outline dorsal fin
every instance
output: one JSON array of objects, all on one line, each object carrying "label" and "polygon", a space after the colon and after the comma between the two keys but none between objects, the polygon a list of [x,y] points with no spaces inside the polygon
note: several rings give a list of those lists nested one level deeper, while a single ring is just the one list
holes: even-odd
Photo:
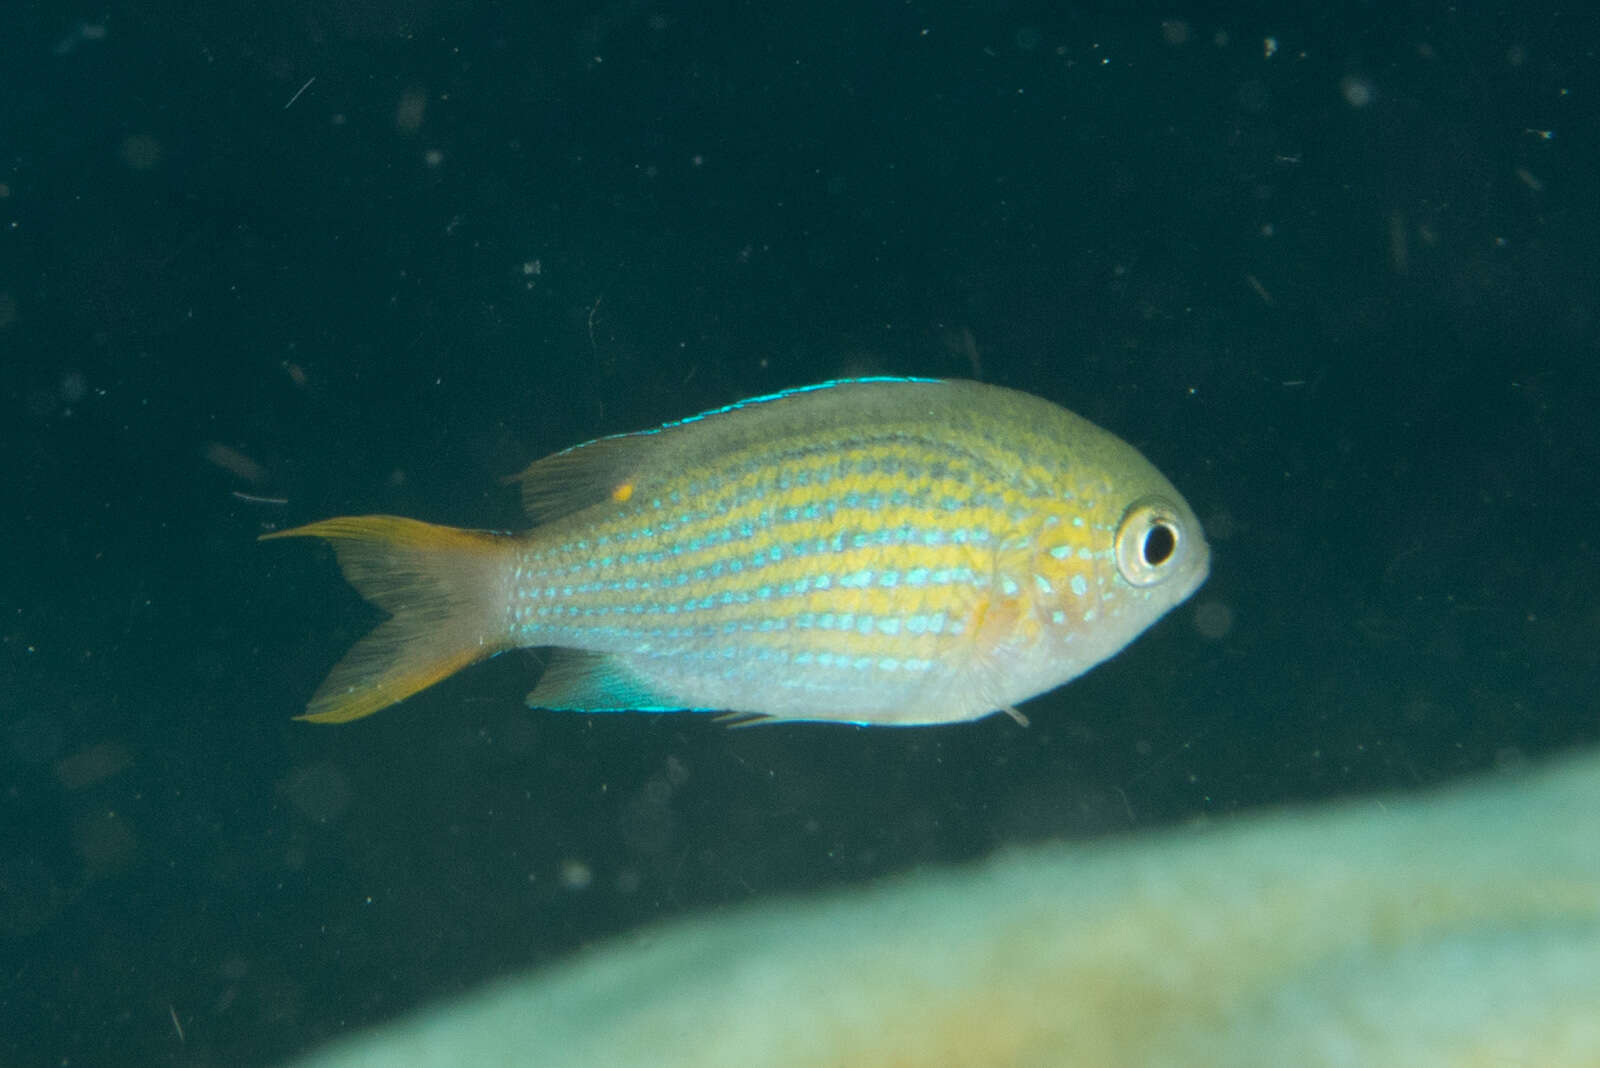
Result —
[{"label": "dorsal fin", "polygon": [[624,501],[631,498],[638,481],[637,469],[645,463],[647,446],[644,432],[594,440],[537,460],[518,474],[506,477],[506,483],[520,483],[523,508],[530,520],[537,525],[551,522],[606,500]]},{"label": "dorsal fin", "polygon": [[523,508],[535,524],[548,523],[607,500],[621,503],[649,493],[659,477],[680,472],[683,468],[809,425],[817,416],[819,404],[827,406],[830,417],[846,424],[883,405],[904,406],[904,398],[874,387],[886,384],[920,383],[935,386],[948,384],[940,379],[879,377],[837,380],[749,399],[647,430],[597,439],[542,458],[506,482],[521,484]]}]

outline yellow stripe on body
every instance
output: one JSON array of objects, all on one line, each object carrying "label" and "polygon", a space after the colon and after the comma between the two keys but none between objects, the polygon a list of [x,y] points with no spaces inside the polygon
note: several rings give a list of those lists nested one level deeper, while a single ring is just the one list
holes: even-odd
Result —
[{"label": "yellow stripe on body", "polygon": [[[1019,625],[1035,622],[1027,608],[1028,559],[1018,561],[1016,580],[1023,588],[1010,598],[995,590],[997,552],[1027,551],[1028,515],[1042,504],[958,449],[929,450],[916,444],[892,441],[811,453],[819,462],[803,468],[792,455],[773,460],[770,450],[732,455],[714,470],[689,470],[631,507],[599,522],[569,526],[567,542],[528,554],[527,580],[518,585],[520,603],[555,607],[541,589],[573,587],[539,640],[621,651],[647,640],[655,651],[679,644],[704,645],[717,635],[685,636],[684,630],[767,623],[768,629],[738,631],[738,642],[751,648],[782,647],[791,653],[847,650],[858,655],[926,659],[954,656],[972,646],[978,605],[984,604],[989,641],[1027,637],[996,628],[1000,620]],[[990,505],[947,510],[939,502],[971,500],[977,484]],[[850,507],[844,500],[853,493],[859,500],[907,498],[908,503]],[[943,620],[936,632],[911,633],[906,624],[918,618]],[[865,633],[845,627],[865,615],[890,624]],[[880,471],[822,479],[822,474],[869,463]],[[835,552],[816,546],[863,536],[868,544]],[[699,509],[670,503],[705,499],[698,486],[716,486],[716,494]],[[841,582],[869,567],[873,574],[864,588]],[[1016,607],[990,614],[989,609],[1007,600]],[[698,579],[695,572],[720,566],[720,572]],[[668,635],[649,638],[669,618]],[[680,547],[659,561],[649,553]],[[896,575],[893,587],[881,584],[886,571]],[[816,618],[829,616],[833,627],[818,626]],[[815,505],[816,518],[784,518],[803,515]],[[942,544],[924,543],[937,530]],[[945,472],[938,478],[925,473],[937,466]],[[890,544],[874,541],[887,531]]]}]

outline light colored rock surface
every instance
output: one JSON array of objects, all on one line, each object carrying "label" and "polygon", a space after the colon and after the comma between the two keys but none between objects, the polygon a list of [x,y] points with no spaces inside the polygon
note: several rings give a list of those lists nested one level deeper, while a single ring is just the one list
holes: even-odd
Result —
[{"label": "light colored rock surface", "polygon": [[1099,844],[1049,846],[1004,854],[971,869],[913,875],[853,893],[769,903],[649,929],[555,967],[336,1045],[307,1063],[319,1066],[570,1065],[644,1066],[901,1065],[1600,1065],[1600,758],[1589,756],[1528,774],[1484,780],[1420,799],[1365,800]]}]

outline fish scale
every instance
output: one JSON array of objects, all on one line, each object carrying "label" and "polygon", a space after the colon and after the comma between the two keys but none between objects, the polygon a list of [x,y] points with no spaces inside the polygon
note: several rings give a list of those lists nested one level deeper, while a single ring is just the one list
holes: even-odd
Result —
[{"label": "fish scale", "polygon": [[[782,664],[806,670],[775,682],[779,687],[858,706],[869,700],[901,708],[915,703],[930,674],[947,678],[970,645],[964,635],[992,568],[993,545],[1009,539],[1026,547],[1028,510],[1021,496],[970,490],[989,465],[956,442],[880,434],[726,458],[727,472],[696,470],[657,488],[651,501],[627,509],[579,543],[525,551],[511,598],[518,634],[525,642],[625,654],[632,671],[669,690],[732,685],[746,687]],[[650,551],[594,558],[590,550],[644,542]],[[712,500],[707,509],[673,513],[671,500]],[[661,591],[647,603],[637,596],[643,590]],[[554,574],[578,583],[548,584]]]},{"label": "fish scale", "polygon": [[698,708],[775,718],[904,725],[957,721],[1001,710],[1069,679],[1115,652],[1204,581],[1209,555],[1197,521],[1177,491],[1132,446],[1047,401],[998,387],[940,380],[845,380],[747,401],[649,431],[598,440],[538,461],[519,477],[534,529],[521,536],[497,536],[378,516],[327,520],[273,536],[316,535],[332,542],[351,583],[394,616],[352,651],[313,698],[307,719],[337,721],[367,714],[469,663],[508,648],[542,645],[559,651],[528,701],[535,706],[581,710]]}]

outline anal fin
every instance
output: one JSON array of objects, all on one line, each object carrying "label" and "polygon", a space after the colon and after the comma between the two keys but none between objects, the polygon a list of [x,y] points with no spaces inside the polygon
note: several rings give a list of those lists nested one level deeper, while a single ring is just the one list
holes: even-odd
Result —
[{"label": "anal fin", "polygon": [[682,703],[653,691],[612,655],[564,649],[552,650],[548,667],[526,700],[529,707],[565,711],[595,712],[612,711],[676,711],[684,709]]}]

